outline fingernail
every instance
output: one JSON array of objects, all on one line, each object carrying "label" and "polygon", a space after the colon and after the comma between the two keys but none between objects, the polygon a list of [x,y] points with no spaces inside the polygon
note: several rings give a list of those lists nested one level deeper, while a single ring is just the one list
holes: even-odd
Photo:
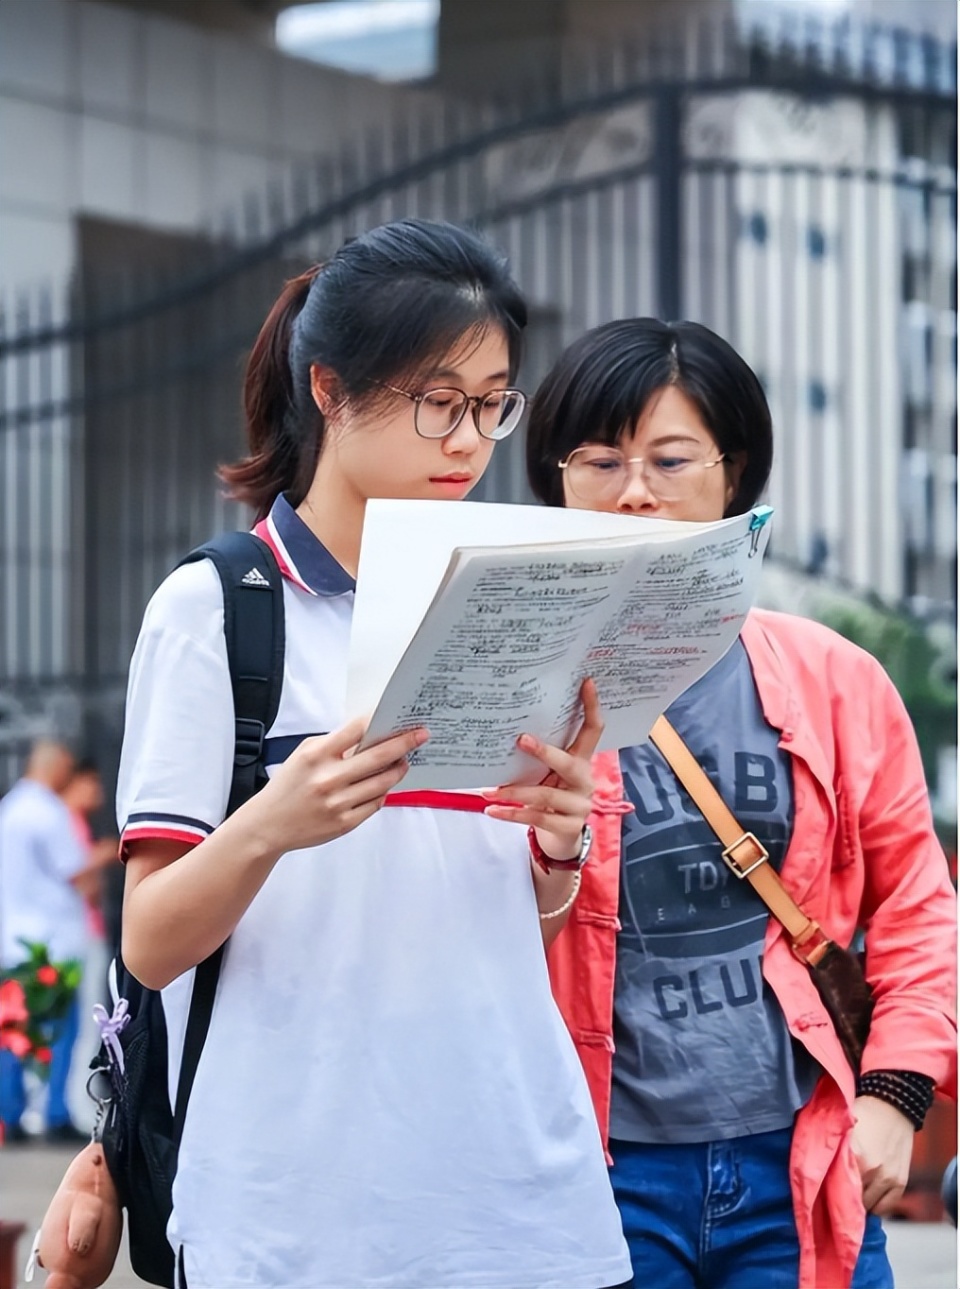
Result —
[{"label": "fingernail", "polygon": [[528,734],[521,734],[518,739],[518,745],[523,748],[529,750],[535,749],[538,741]]}]

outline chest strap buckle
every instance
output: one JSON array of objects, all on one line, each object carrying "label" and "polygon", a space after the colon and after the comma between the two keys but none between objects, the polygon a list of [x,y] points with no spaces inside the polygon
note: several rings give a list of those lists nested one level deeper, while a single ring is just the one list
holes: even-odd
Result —
[{"label": "chest strap buckle", "polygon": [[235,750],[234,763],[238,766],[248,766],[256,764],[262,756],[266,732],[262,721],[238,717],[235,721]]}]

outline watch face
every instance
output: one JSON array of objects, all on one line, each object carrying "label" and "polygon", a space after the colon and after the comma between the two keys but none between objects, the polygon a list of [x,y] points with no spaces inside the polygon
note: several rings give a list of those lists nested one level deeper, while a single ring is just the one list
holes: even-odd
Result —
[{"label": "watch face", "polygon": [[579,858],[581,864],[585,863],[589,855],[592,848],[593,838],[592,830],[589,825],[584,825],[581,848]]}]

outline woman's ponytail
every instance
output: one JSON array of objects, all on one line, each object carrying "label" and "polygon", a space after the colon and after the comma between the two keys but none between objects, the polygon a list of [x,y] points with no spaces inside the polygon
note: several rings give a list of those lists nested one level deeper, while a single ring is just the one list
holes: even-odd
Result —
[{"label": "woman's ponytail", "polygon": [[295,322],[303,308],[313,282],[322,266],[316,265],[286,283],[259,332],[248,359],[243,388],[243,404],[249,455],[235,464],[219,467],[218,476],[228,485],[231,498],[251,504],[259,518],[266,516],[279,493],[290,492],[296,505],[308,489],[314,473],[322,437],[323,421],[320,411],[312,403],[308,409],[298,406],[290,360],[291,339]]}]

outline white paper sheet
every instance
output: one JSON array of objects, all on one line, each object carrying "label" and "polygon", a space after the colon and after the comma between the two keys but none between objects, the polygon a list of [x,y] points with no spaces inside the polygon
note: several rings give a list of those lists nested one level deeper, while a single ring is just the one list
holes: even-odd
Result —
[{"label": "white paper sheet", "polygon": [[[516,750],[516,737],[525,730],[560,745],[569,739],[579,720],[578,689],[585,674],[597,680],[606,726],[601,747],[624,747],[642,740],[661,711],[727,651],[753,601],[769,530],[750,514],[715,524],[664,523],[582,512],[520,507],[438,503],[381,502],[375,528],[365,533],[358,588],[350,657],[350,715],[376,708],[366,742],[422,722],[431,730],[431,741],[413,755],[403,788],[466,789],[542,777],[543,766]],[[483,527],[484,546],[460,548],[458,538]],[[528,537],[534,526],[538,542],[517,547],[515,533]],[[448,524],[448,514],[469,508],[464,522]],[[413,585],[415,605],[402,602]]]},{"label": "white paper sheet", "polygon": [[648,530],[690,530],[688,524],[531,505],[435,501],[370,500],[366,507],[351,633],[346,702],[346,718],[371,714],[433,599],[455,548],[503,546],[636,535],[638,521]]}]

